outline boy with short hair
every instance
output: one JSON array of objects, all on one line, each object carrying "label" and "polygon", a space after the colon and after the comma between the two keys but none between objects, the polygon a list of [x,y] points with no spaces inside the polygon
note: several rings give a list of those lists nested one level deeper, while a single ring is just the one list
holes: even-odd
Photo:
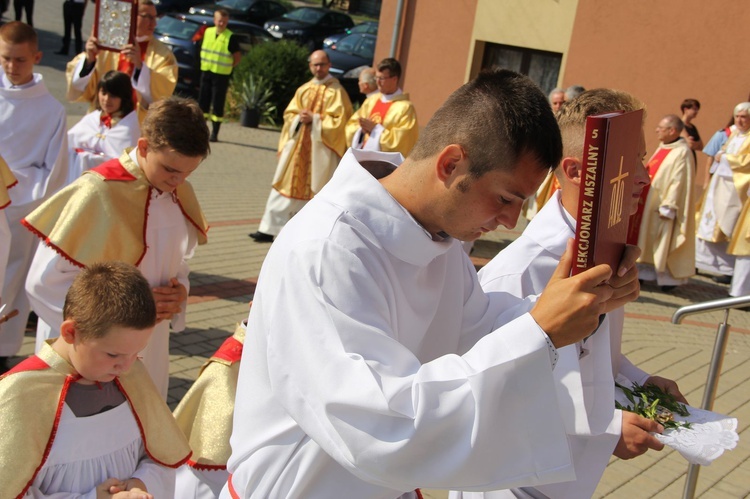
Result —
[{"label": "boy with short hair", "polygon": [[67,175],[67,146],[65,109],[47,90],[40,74],[34,73],[34,66],[41,60],[42,54],[38,49],[37,32],[30,26],[20,22],[10,22],[0,26],[0,128],[4,131],[0,135],[0,152],[18,181],[17,185],[10,193],[11,203],[5,210],[10,228],[11,243],[6,274],[0,293],[4,302],[8,302],[8,310],[17,309],[20,314],[4,324],[0,338],[0,372],[8,357],[16,354],[20,350],[29,310],[29,303],[23,288],[37,241],[18,222],[64,185]]},{"label": "boy with short hair", "polygon": [[4,497],[45,496],[61,493],[87,497],[146,498],[174,496],[174,470],[190,457],[189,446],[137,356],[152,334],[156,320],[156,307],[149,284],[135,267],[119,262],[102,262],[82,270],[73,281],[65,299],[64,319],[58,340],[47,342],[39,353],[27,359],[0,378],[0,421],[13,421],[12,431],[5,431],[0,442],[0,454],[7,465],[0,467],[0,483]]},{"label": "boy with short hair", "polygon": [[184,329],[189,269],[187,263],[197,244],[206,243],[207,224],[191,186],[186,179],[209,153],[209,134],[202,112],[194,101],[174,97],[152,104],[136,148],[127,150],[119,159],[111,160],[87,172],[29,215],[22,223],[45,242],[37,250],[25,287],[40,319],[52,327],[37,330],[37,349],[60,328],[63,295],[80,269],[98,261],[117,260],[138,266],[153,287],[159,322],[147,347],[141,354],[145,365],[166,401],[169,377],[169,320],[175,332]]}]

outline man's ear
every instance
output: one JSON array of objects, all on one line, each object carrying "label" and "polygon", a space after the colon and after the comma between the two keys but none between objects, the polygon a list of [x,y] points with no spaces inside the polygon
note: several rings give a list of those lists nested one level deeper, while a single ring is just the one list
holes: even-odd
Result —
[{"label": "man's ear", "polygon": [[66,319],[62,324],[60,330],[60,335],[66,343],[70,344],[74,344],[77,334],[76,325],[75,321],[71,319]]},{"label": "man's ear", "polygon": [[579,158],[571,157],[565,157],[558,168],[569,182],[576,185],[580,185],[582,170],[582,164]]},{"label": "man's ear", "polygon": [[451,144],[447,146],[438,154],[435,167],[438,180],[443,183],[452,183],[456,176],[466,172],[464,171],[468,165],[465,152],[461,146],[457,144]]}]

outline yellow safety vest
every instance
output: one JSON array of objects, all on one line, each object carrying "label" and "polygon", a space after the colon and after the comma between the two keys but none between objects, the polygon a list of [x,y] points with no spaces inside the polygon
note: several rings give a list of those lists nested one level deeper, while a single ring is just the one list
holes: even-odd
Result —
[{"label": "yellow safety vest", "polygon": [[209,71],[213,73],[227,75],[231,74],[233,67],[233,56],[229,51],[229,44],[232,34],[231,30],[227,29],[217,36],[215,27],[210,27],[205,30],[201,51],[201,71]]}]

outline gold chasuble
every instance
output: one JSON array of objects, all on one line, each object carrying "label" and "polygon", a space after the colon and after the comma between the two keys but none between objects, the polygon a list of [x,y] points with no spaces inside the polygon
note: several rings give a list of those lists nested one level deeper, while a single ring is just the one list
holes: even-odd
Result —
[{"label": "gold chasuble", "polygon": [[379,148],[366,148],[386,152],[400,152],[405,158],[409,153],[418,139],[419,131],[416,112],[408,94],[404,93],[392,97],[384,104],[381,100],[382,96],[379,92],[367,99],[348,121],[346,125],[346,140],[347,146],[351,145],[356,133],[360,130],[359,118],[367,118],[382,126],[383,130],[379,137]]},{"label": "gold chasuble", "polygon": [[[735,226],[728,248],[728,253],[737,256],[746,256],[750,255],[750,212],[750,197],[748,197],[748,191],[750,188],[750,133],[746,133],[746,136],[740,147],[735,154],[731,154],[727,153],[725,156],[732,170],[733,179],[739,198],[742,203],[742,210],[739,218]],[[724,147],[740,133],[736,130],[727,141]]]},{"label": "gold chasuble", "polygon": [[[642,252],[639,262],[653,265],[657,272],[668,272],[675,279],[689,278],[695,274],[695,217],[693,197],[693,181],[695,165],[691,150],[684,139],[680,137],[677,141],[667,144],[660,144],[660,148],[653,155],[648,164],[651,183],[644,203],[638,237],[638,245]],[[673,219],[661,216],[659,211],[662,207],[671,209],[675,215]]]},{"label": "gold chasuble", "polygon": [[[171,96],[176,86],[178,70],[178,66],[174,54],[166,45],[151,37],[143,56],[143,64],[149,68],[150,74],[150,93],[152,102]],[[74,73],[81,59],[85,58],[85,52],[81,53],[67,64],[66,75],[68,85],[67,99],[71,101],[90,102],[89,112],[94,111],[97,97],[97,86],[100,79],[110,70],[121,70],[120,52],[102,50],[98,53],[94,68],[89,74],[90,78],[85,89],[81,91],[72,86]],[[150,102],[145,101],[141,93],[134,88],[137,99],[138,122],[142,124]]]},{"label": "gold chasuble", "polygon": [[[38,354],[28,358],[0,377],[0,432],[3,436],[0,440],[0,461],[6,464],[0,468],[0,487],[5,497],[22,497],[44,464],[52,447],[66,395],[71,384],[80,379],[74,368],[51,347],[51,340]],[[191,454],[188,443],[156,389],[143,365],[138,360],[127,374],[115,378],[115,382],[129,405],[140,430],[142,440],[148,457],[162,466],[177,468],[188,460]]]},{"label": "gold chasuble", "polygon": [[6,207],[11,203],[8,190],[17,184],[18,182],[4,159],[0,155],[0,210]]},{"label": "gold chasuble", "polygon": [[245,328],[238,324],[233,336],[229,337],[208,361],[204,364],[198,377],[175,410],[174,415],[178,425],[188,439],[193,454],[187,465],[202,470],[224,470],[231,453],[229,442],[233,426],[234,403],[241,359],[245,336]]},{"label": "gold chasuble", "polygon": [[[350,100],[337,79],[330,77],[322,82],[312,80],[299,88],[284,113],[284,123],[279,144],[280,159],[272,185],[282,196],[305,201],[310,200],[329,180],[338,161],[346,150],[344,129],[346,121],[352,112]],[[307,124],[300,122],[299,113],[303,110],[307,110],[316,115],[312,123]],[[331,164],[331,152],[336,156]],[[323,148],[319,147],[321,141]]]},{"label": "gold chasuble", "polygon": [[[115,260],[138,266],[148,249],[145,241],[149,202],[153,188],[149,183],[137,163],[132,160],[127,149],[120,158],[108,161],[98,167],[86,172],[78,179],[47,200],[20,222],[59,254],[74,264],[83,267],[102,261]],[[180,208],[187,222],[197,228],[199,244],[206,244],[208,226],[191,185],[185,181],[173,192],[173,198]]]}]

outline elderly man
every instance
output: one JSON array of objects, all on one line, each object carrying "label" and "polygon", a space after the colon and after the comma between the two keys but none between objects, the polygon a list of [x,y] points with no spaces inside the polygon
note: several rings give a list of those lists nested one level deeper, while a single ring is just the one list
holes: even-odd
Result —
[{"label": "elderly man", "polygon": [[331,64],[327,54],[322,49],[311,53],[309,65],[313,78],[298,89],[284,112],[284,123],[279,143],[279,159],[272,184],[272,188],[258,231],[248,235],[257,242],[271,242],[284,226],[328,181],[346,149],[344,127],[352,112],[352,105],[346,92],[337,79],[329,74]]},{"label": "elderly man", "polygon": [[564,89],[556,87],[549,93],[548,98],[550,105],[552,108],[553,112],[557,112],[562,106],[566,100],[566,93]]},{"label": "elderly man", "polygon": [[750,186],[750,168],[747,161],[750,156],[750,102],[743,102],[734,107],[734,129],[720,150],[714,153],[714,162],[711,168],[712,177],[703,198],[699,213],[699,222],[696,241],[697,247],[696,268],[725,276],[732,276],[731,283],[730,296],[740,296],[750,293],[750,244],[747,237],[750,224],[748,213],[748,190]]},{"label": "elderly man", "polygon": [[405,156],[410,152],[416,141],[419,133],[416,113],[408,94],[402,92],[399,86],[401,71],[401,65],[396,59],[386,58],[378,64],[376,72],[376,82],[380,93],[368,98],[350,119],[346,126],[346,139],[351,148],[387,152],[398,152]]},{"label": "elderly man", "polygon": [[[399,154],[349,149],[328,185],[291,222],[271,248],[263,264],[248,323],[253,346],[244,350],[240,369],[231,442],[230,477],[220,497],[393,498],[412,493],[416,487],[485,490],[573,479],[569,450],[552,377],[558,348],[585,338],[599,325],[599,315],[638,296],[632,261],[622,262],[618,279],[605,264],[571,278],[572,247],[535,303],[500,293],[484,294],[460,241],[473,240],[501,225],[514,227],[523,199],[533,194],[549,170],[560,162],[563,140],[544,95],[530,79],[506,70],[485,72],[453,93],[434,115],[404,162]],[[402,163],[389,175],[377,181],[367,170],[367,163]]]},{"label": "elderly man", "polygon": [[661,143],[647,164],[652,185],[641,194],[641,202],[635,219],[631,223],[633,232],[637,228],[637,242],[642,251],[639,261],[640,278],[645,281],[655,281],[665,292],[685,283],[695,272],[695,218],[693,198],[694,157],[687,142],[681,135],[684,127],[680,117],[670,114],[661,119],[655,131]]},{"label": "elderly man", "polygon": [[358,80],[358,84],[361,95],[362,94],[367,98],[371,97],[378,92],[378,88],[376,78],[376,72],[374,68],[367,68],[362,71],[359,76]]},{"label": "elderly man", "polygon": [[142,122],[150,104],[157,100],[171,96],[176,85],[178,69],[176,60],[171,50],[164,44],[153,38],[157,17],[156,9],[152,0],[140,0],[138,4],[138,11],[136,21],[136,40],[134,44],[127,44],[118,52],[99,49],[98,40],[93,36],[88,39],[85,46],[85,51],[68,63],[66,71],[68,86],[67,98],[71,101],[82,101],[90,103],[90,110],[94,110],[97,97],[97,85],[102,76],[111,70],[121,71],[131,76],[131,82],[136,93],[139,122]]}]

